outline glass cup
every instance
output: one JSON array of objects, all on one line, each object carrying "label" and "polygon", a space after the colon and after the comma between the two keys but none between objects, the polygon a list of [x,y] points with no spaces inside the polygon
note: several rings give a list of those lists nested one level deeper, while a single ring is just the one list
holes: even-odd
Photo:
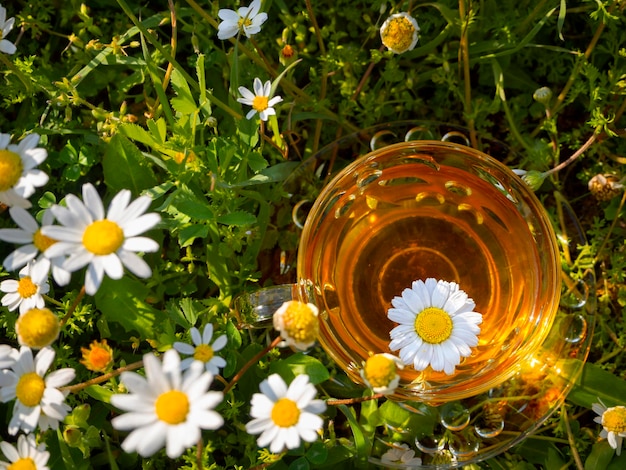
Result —
[{"label": "glass cup", "polygon": [[[295,196],[294,223],[302,229],[297,259],[297,283],[262,288],[242,295],[234,301],[241,325],[264,328],[271,324],[272,314],[284,301],[294,299],[315,303],[320,308],[320,342],[327,354],[358,384],[364,386],[359,370],[371,353],[388,352],[393,322],[386,317],[392,299],[418,279],[434,278],[456,282],[476,303],[475,310],[484,315],[478,344],[450,375],[430,369],[416,371],[409,365],[403,370],[399,386],[388,403],[385,422],[375,429],[368,462],[385,467],[415,468],[411,466],[382,464],[382,455],[400,441],[407,444],[422,460],[422,468],[457,468],[496,456],[529,437],[563,402],[586,361],[594,325],[595,299],[592,287],[595,283],[592,269],[572,278],[568,271],[579,247],[587,243],[571,207],[556,193],[543,200],[558,214],[558,242],[543,204],[519,177],[501,162],[516,159],[506,146],[496,141],[484,140],[479,144],[498,159],[471,148],[462,128],[434,122],[405,121],[380,125],[343,138],[321,150],[301,166],[285,184],[285,189]],[[332,384],[336,396],[354,396],[354,390],[340,380]],[[329,164],[340,167],[349,161],[319,192],[318,185],[330,171]],[[284,267],[281,257],[281,274],[290,264],[288,256]],[[568,270],[562,270],[560,248]],[[305,223],[300,213],[309,208]]]},{"label": "glass cup", "polygon": [[545,339],[555,318],[560,296],[560,261],[555,235],[544,208],[527,185],[507,167],[484,153],[460,144],[437,141],[412,141],[387,146],[361,157],[343,169],[322,191],[308,214],[301,238],[297,264],[300,300],[316,304],[320,310],[320,343],[329,355],[355,382],[362,382],[359,372],[362,363],[373,353],[389,352],[390,332],[396,325],[386,317],[392,300],[416,280],[434,278],[457,283],[476,303],[475,310],[483,315],[479,340],[471,356],[463,359],[452,375],[432,370],[416,371],[411,365],[403,369],[395,396],[439,403],[472,396],[494,387],[511,377],[519,364],[527,360]]}]

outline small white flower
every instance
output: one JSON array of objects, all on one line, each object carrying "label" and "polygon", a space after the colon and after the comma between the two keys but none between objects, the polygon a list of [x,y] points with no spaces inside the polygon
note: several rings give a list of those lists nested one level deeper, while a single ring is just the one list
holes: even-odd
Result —
[{"label": "small white flower", "polygon": [[626,407],[622,406],[618,406],[607,408],[602,401],[598,399],[599,403],[593,403],[592,409],[598,416],[594,420],[596,423],[601,424],[603,428],[600,434],[600,438],[608,438],[609,445],[615,450],[618,457],[621,453],[623,438],[626,437]]},{"label": "small white flower", "polygon": [[[8,255],[3,264],[8,271],[15,271],[35,259],[46,267],[46,272],[49,272],[51,267],[54,280],[60,285],[65,285],[70,281],[71,273],[61,267],[66,257],[60,256],[50,259],[46,258],[43,254],[47,248],[57,241],[43,235],[36,219],[24,209],[19,207],[13,207],[9,209],[10,215],[19,228],[15,229],[0,229],[0,240],[22,245]],[[50,209],[46,209],[42,216],[42,227],[53,224],[54,216]]]},{"label": "small white flower", "polygon": [[223,40],[235,37],[241,30],[248,38],[260,32],[262,24],[267,20],[268,16],[265,12],[260,12],[261,4],[261,0],[253,0],[249,7],[240,7],[237,11],[226,9],[219,9],[218,16],[222,21],[218,26],[218,39]]},{"label": "small white flower", "polygon": [[5,280],[0,283],[0,290],[6,294],[2,297],[2,305],[8,307],[9,311],[13,311],[19,307],[20,315],[33,308],[43,308],[45,304],[42,295],[48,293],[49,289],[49,285],[47,281],[48,273],[47,267],[45,263],[38,263],[31,261],[19,271],[20,280]]},{"label": "small white flower", "polygon": [[85,184],[82,191],[83,201],[71,193],[66,198],[67,207],[55,205],[51,209],[56,218],[63,226],[54,225],[42,227],[43,234],[58,241],[46,250],[45,256],[51,258],[68,255],[62,267],[71,272],[78,270],[88,265],[85,281],[85,290],[88,295],[94,295],[100,286],[105,272],[111,279],[121,279],[124,273],[124,266],[139,278],[146,278],[152,275],[151,267],[134,252],[153,252],[159,249],[159,244],[150,238],[135,236],[154,227],[160,220],[160,216],[155,213],[144,214],[152,201],[148,196],[142,196],[130,203],[131,194],[129,190],[122,190],[112,199],[106,214],[100,197],[93,185]]},{"label": "small white flower", "polygon": [[260,393],[254,393],[251,402],[251,413],[252,420],[246,424],[246,431],[250,434],[261,434],[257,440],[258,446],[263,447],[269,446],[271,453],[279,453],[286,449],[293,449],[298,447],[301,441],[312,442],[318,438],[318,431],[323,427],[323,419],[318,415],[326,411],[326,405],[323,400],[315,399],[316,391],[315,387],[309,383],[309,377],[305,374],[297,376],[288,387],[281,377],[277,374],[272,374],[260,384]]},{"label": "small white flower", "polygon": [[387,18],[380,29],[380,35],[383,44],[394,53],[399,54],[412,50],[418,42],[418,33],[420,29],[416,20],[412,16],[405,12],[394,14]]},{"label": "small white flower", "polygon": [[422,462],[421,458],[415,456],[415,451],[409,448],[407,444],[394,443],[392,448],[386,451],[381,457],[381,462],[389,464],[402,464],[409,467],[413,466],[417,467],[421,466]]},{"label": "small white flower", "polygon": [[30,208],[31,204],[27,199],[35,192],[35,188],[45,185],[48,181],[48,175],[42,171],[35,168],[47,158],[47,153],[45,149],[36,147],[39,141],[39,134],[29,134],[16,145],[10,143],[10,135],[0,133],[0,202],[11,207],[15,206],[25,208]]},{"label": "small white flower", "polygon": [[110,400],[112,405],[128,412],[114,418],[111,422],[115,429],[123,431],[132,430],[122,444],[123,450],[130,453],[135,451],[144,457],[149,457],[165,446],[168,457],[176,458],[199,441],[202,429],[216,430],[223,425],[223,418],[213,410],[223,399],[223,393],[209,390],[213,377],[209,372],[204,372],[200,363],[193,363],[185,373],[181,375],[180,358],[176,350],[171,349],[164,353],[162,364],[154,354],[145,354],[144,359],[145,377],[133,372],[123,372],[120,379],[131,393],[113,395]]},{"label": "small white flower", "polygon": [[52,348],[46,347],[40,350],[33,360],[31,348],[21,347],[15,363],[11,368],[1,371],[0,378],[0,401],[4,403],[15,399],[12,418],[8,427],[9,434],[14,435],[21,429],[26,433],[32,432],[38,427],[42,432],[49,428],[56,430],[59,424],[71,409],[64,401],[67,394],[59,390],[59,387],[65,386],[75,378],[75,370],[71,368],[63,368],[46,374],[55,357],[55,353]]},{"label": "small white flower", "polygon": [[0,448],[9,462],[0,461],[0,469],[5,470],[29,469],[30,470],[50,470],[47,465],[50,455],[44,443],[37,445],[34,435],[30,434],[28,435],[19,435],[16,447],[5,441],[0,442]]},{"label": "small white flower", "polygon": [[315,343],[319,334],[318,309],[314,304],[301,302],[302,301],[292,300],[283,303],[273,315],[273,324],[275,329],[279,331],[281,336],[284,340],[285,345],[292,347],[300,351],[305,351],[312,347]]},{"label": "small white flower", "polygon": [[8,54],[13,54],[16,50],[16,46],[5,38],[9,34],[12,29],[14,25],[15,19],[12,17],[8,19],[6,17],[6,9],[2,6],[0,6],[0,52]]},{"label": "small white flower", "polygon": [[468,357],[472,354],[471,347],[477,346],[480,329],[478,325],[482,322],[482,314],[473,311],[475,304],[456,283],[428,278],[425,282],[420,280],[414,281],[411,288],[403,291],[401,297],[393,297],[392,306],[388,311],[388,319],[400,324],[390,331],[391,342],[389,346],[392,351],[400,350],[399,355],[405,365],[412,364],[416,370],[421,371],[429,366],[435,371],[443,371],[449,375],[453,374],[462,357]]},{"label": "small white flower", "polygon": [[275,115],[276,112],[273,106],[282,101],[282,97],[278,96],[271,97],[271,83],[268,79],[263,85],[261,81],[257,76],[254,80],[253,85],[254,93],[241,85],[238,89],[242,97],[237,99],[238,102],[251,106],[253,108],[247,113],[246,118],[251,119],[257,112],[261,120],[267,121],[270,115]]},{"label": "small white flower", "polygon": [[14,365],[19,353],[16,349],[8,345],[4,344],[0,344],[0,370],[12,367]]},{"label": "small white flower", "polygon": [[219,351],[226,345],[227,341],[226,335],[221,335],[211,344],[213,333],[213,324],[207,323],[204,328],[202,335],[198,329],[194,327],[191,328],[190,333],[194,346],[181,342],[175,342],[172,347],[182,354],[191,355],[191,357],[185,358],[181,363],[181,370],[186,370],[195,361],[202,363],[207,371],[215,375],[221,373],[219,369],[226,366],[226,361],[221,357],[214,354]]},{"label": "small white flower", "polygon": [[360,372],[360,374],[366,385],[371,388],[374,393],[390,394],[394,392],[399,383],[400,377],[397,371],[403,369],[403,364],[399,358],[387,353],[380,353],[371,356],[366,360]]}]

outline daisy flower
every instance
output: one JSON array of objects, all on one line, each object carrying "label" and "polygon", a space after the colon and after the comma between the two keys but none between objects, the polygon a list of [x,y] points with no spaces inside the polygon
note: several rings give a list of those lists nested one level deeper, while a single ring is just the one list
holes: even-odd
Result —
[{"label": "daisy flower", "polygon": [[402,464],[410,467],[413,466],[417,467],[421,466],[422,462],[421,458],[415,456],[415,451],[409,448],[409,446],[405,443],[394,443],[391,448],[384,453],[381,457],[381,462],[388,464],[392,463],[395,464]]},{"label": "daisy flower", "polygon": [[60,331],[60,323],[58,317],[50,310],[46,308],[32,308],[19,316],[15,326],[19,344],[34,349],[40,349],[50,345],[57,339]]},{"label": "daisy flower", "polygon": [[112,368],[113,362],[113,349],[107,344],[107,340],[103,339],[102,341],[94,340],[88,348],[81,347],[82,359],[79,361],[89,370],[97,372],[107,372]]},{"label": "daisy flower", "polygon": [[618,406],[607,408],[602,401],[598,399],[599,403],[594,403],[591,409],[599,415],[593,420],[604,427],[600,434],[600,438],[608,438],[609,445],[615,450],[618,457],[621,453],[623,438],[626,437],[626,407],[622,406]]},{"label": "daisy flower", "polygon": [[185,359],[181,363],[181,370],[186,370],[195,361],[202,363],[207,371],[214,375],[220,374],[220,368],[226,367],[226,361],[221,357],[214,354],[219,351],[226,345],[227,341],[226,335],[221,335],[211,344],[213,333],[213,325],[209,323],[204,326],[202,336],[197,328],[192,327],[190,331],[192,341],[194,346],[181,342],[176,342],[172,345],[179,353],[192,356]]},{"label": "daisy flower", "polygon": [[425,282],[421,280],[414,281],[411,288],[403,291],[401,297],[396,296],[392,301],[392,307],[388,311],[388,319],[400,324],[390,331],[391,341],[389,347],[393,352],[399,350],[399,356],[405,365],[412,364],[416,370],[421,371],[429,366],[435,371],[443,371],[449,375],[453,374],[462,357],[471,356],[471,347],[477,346],[480,329],[478,325],[482,322],[482,314],[474,312],[475,304],[456,283],[428,278]]},{"label": "daisy flower", "polygon": [[62,266],[71,273],[88,265],[85,280],[85,290],[88,295],[95,295],[105,274],[114,279],[120,279],[124,273],[124,266],[139,278],[148,278],[152,273],[150,266],[134,252],[153,252],[159,249],[159,244],[149,238],[135,236],[154,227],[160,220],[160,216],[155,213],[144,214],[151,202],[150,197],[142,196],[130,203],[131,194],[129,190],[122,190],[111,200],[106,216],[102,201],[94,186],[88,183],[82,186],[83,201],[71,193],[66,198],[67,207],[56,205],[50,209],[62,226],[44,226],[41,230],[43,234],[58,241],[46,249],[45,256],[51,258],[65,255],[69,256]]},{"label": "daisy flower", "polygon": [[20,469],[27,470],[46,470],[50,469],[47,465],[50,454],[46,451],[46,447],[44,443],[37,445],[33,434],[27,435],[19,435],[16,447],[5,441],[0,442],[0,448],[9,462],[0,461],[0,469],[5,470],[16,470]]},{"label": "daisy flower", "polygon": [[[7,256],[3,264],[8,271],[13,271],[18,269],[35,259],[46,267],[48,273],[52,267],[52,275],[57,284],[64,285],[69,282],[71,275],[68,271],[62,268],[65,257],[61,256],[49,259],[42,254],[57,241],[43,235],[37,221],[25,209],[18,207],[13,207],[9,209],[10,215],[19,228],[15,229],[0,229],[0,240],[22,245]],[[42,226],[52,225],[54,221],[54,214],[47,208],[42,214]]]},{"label": "daisy flower", "polygon": [[399,382],[400,378],[397,371],[403,369],[404,365],[397,357],[387,353],[379,353],[371,356],[365,361],[363,367],[360,372],[361,377],[369,388],[375,393],[389,394],[394,392]]},{"label": "daisy flower", "polygon": [[5,38],[9,34],[13,27],[15,19],[12,17],[8,19],[6,17],[6,9],[0,5],[0,52],[8,54],[13,54],[16,50],[16,46]]},{"label": "daisy flower", "polygon": [[246,431],[250,434],[261,434],[257,440],[258,446],[263,447],[269,446],[271,453],[279,453],[286,449],[293,449],[299,447],[301,440],[312,442],[318,438],[318,431],[322,428],[323,420],[319,415],[326,410],[326,405],[323,400],[313,399],[316,393],[316,389],[309,381],[309,377],[305,374],[297,376],[288,387],[281,377],[277,374],[272,374],[260,384],[260,393],[254,393],[251,402],[251,413],[252,420],[246,424]]},{"label": "daisy flower", "polygon": [[49,290],[49,285],[47,281],[48,274],[48,270],[45,263],[37,263],[32,261],[19,271],[20,280],[5,280],[0,283],[0,291],[5,293],[1,301],[2,305],[8,307],[9,311],[13,311],[19,307],[20,315],[33,308],[44,308],[44,300],[41,294],[47,294]]},{"label": "daisy flower", "polygon": [[17,145],[11,144],[9,135],[0,133],[0,202],[10,207],[15,206],[25,208],[31,208],[31,203],[27,200],[35,191],[35,187],[46,185],[49,176],[35,167],[43,162],[48,157],[45,149],[36,147],[39,141],[39,135],[33,133],[26,136]]},{"label": "daisy flower", "polygon": [[255,77],[253,84],[254,93],[241,85],[238,89],[243,98],[237,98],[238,102],[251,106],[253,108],[247,113],[246,118],[251,119],[257,112],[261,120],[267,121],[270,115],[275,115],[276,112],[273,106],[282,101],[282,97],[278,96],[270,97],[271,89],[271,83],[268,79],[264,85],[258,77]]},{"label": "daisy flower", "polygon": [[268,16],[265,12],[260,12],[261,4],[261,0],[253,0],[249,7],[241,7],[236,11],[228,9],[219,9],[218,16],[222,21],[218,26],[218,39],[223,40],[235,37],[241,30],[248,38],[260,32],[262,24],[267,20]]},{"label": "daisy flower", "polygon": [[318,336],[319,331],[318,314],[318,309],[314,304],[297,301],[289,301],[282,304],[273,315],[273,324],[275,329],[279,331],[281,336],[285,341],[286,345],[291,346],[300,351],[304,351],[310,348],[315,342]]},{"label": "daisy flower", "polygon": [[16,349],[8,345],[4,344],[0,344],[0,370],[12,367],[15,363],[18,353]]},{"label": "daisy flower", "polygon": [[420,29],[417,22],[412,16],[405,12],[401,12],[393,15],[386,19],[380,29],[380,35],[383,44],[394,53],[399,54],[412,50],[418,42],[418,33]]},{"label": "daisy flower", "polygon": [[136,451],[143,457],[149,457],[165,446],[168,457],[177,458],[187,449],[196,444],[201,436],[201,429],[219,429],[223,424],[223,418],[213,410],[223,399],[223,393],[209,390],[213,377],[209,372],[204,372],[200,363],[194,363],[181,375],[180,358],[176,350],[171,349],[164,353],[162,365],[155,355],[149,354],[144,356],[145,377],[133,372],[122,372],[121,381],[131,393],[113,395],[110,401],[113,406],[128,412],[112,419],[112,424],[115,429],[123,431],[132,430],[122,444],[123,450],[128,453]]},{"label": "daisy flower", "polygon": [[0,377],[0,400],[4,403],[15,399],[12,418],[8,427],[9,434],[14,435],[21,429],[26,433],[33,432],[38,425],[42,432],[49,428],[56,430],[71,408],[64,401],[66,394],[58,389],[73,380],[76,372],[71,368],[60,369],[46,374],[55,357],[54,349],[46,347],[40,350],[33,360],[31,348],[21,347],[15,363],[10,369],[4,370]]}]

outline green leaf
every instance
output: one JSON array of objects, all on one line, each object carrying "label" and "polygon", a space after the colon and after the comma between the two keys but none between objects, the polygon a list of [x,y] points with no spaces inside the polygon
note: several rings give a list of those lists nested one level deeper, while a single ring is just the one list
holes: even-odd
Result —
[{"label": "green leaf", "polygon": [[270,367],[270,373],[277,373],[287,381],[291,381],[295,376],[307,374],[311,383],[315,385],[328,380],[330,375],[327,369],[318,359],[302,353],[297,353],[285,359],[273,362]]},{"label": "green leaf", "polygon": [[320,465],[325,463],[328,456],[328,450],[324,444],[318,441],[315,441],[308,450],[305,455],[306,459],[313,465]]},{"label": "green leaf", "polygon": [[179,235],[179,242],[181,248],[190,245],[194,242],[196,238],[206,238],[208,234],[208,227],[203,224],[195,224],[184,227],[180,230]]},{"label": "green leaf", "polygon": [[289,466],[289,470],[309,470],[310,466],[308,460],[304,457],[299,457],[299,458],[293,461]]},{"label": "green leaf", "polygon": [[613,458],[615,451],[609,444],[607,440],[603,440],[594,444],[591,451],[584,464],[584,470],[605,470]]},{"label": "green leaf", "polygon": [[104,155],[102,164],[106,185],[116,192],[125,189],[130,189],[134,195],[138,195],[143,190],[155,186],[157,182],[153,172],[147,163],[139,149],[126,137],[119,133],[114,135],[111,139]]},{"label": "green leaf", "polygon": [[436,420],[436,414],[432,412],[429,408],[423,407],[418,404],[414,406],[415,412],[402,407],[395,402],[391,401],[387,401],[380,406],[379,411],[382,421],[395,428],[406,430],[413,436],[419,436],[432,435]]},{"label": "green leaf", "polygon": [[177,95],[177,97],[171,99],[170,101],[174,109],[181,114],[193,114],[198,112],[198,108],[192,95],[189,86],[180,72],[175,67],[172,71],[171,80],[172,87]]},{"label": "green leaf", "polygon": [[196,220],[202,221],[203,220],[211,220],[215,217],[209,206],[209,202],[205,199],[201,199],[189,190],[190,189],[181,188],[176,194],[170,205],[180,212],[191,217]]},{"label": "green leaf", "polygon": [[589,363],[585,363],[582,373],[567,397],[567,401],[586,408],[591,409],[593,403],[597,403],[599,398],[608,407],[622,405],[626,396],[626,381],[620,378],[596,365]]},{"label": "green leaf", "polygon": [[238,226],[251,225],[255,223],[257,219],[254,215],[244,211],[235,211],[230,213],[221,215],[217,217],[217,222],[223,224],[233,226]]},{"label": "green leaf", "polygon": [[370,438],[365,433],[363,429],[358,422],[355,415],[355,411],[345,405],[339,405],[338,408],[346,417],[353,434],[355,447],[357,452],[357,461],[366,462],[371,450],[372,442]]},{"label": "green leaf", "polygon": [[142,338],[147,339],[155,338],[158,330],[157,325],[163,320],[164,314],[148,304],[145,300],[149,293],[149,289],[142,282],[125,277],[119,280],[112,280],[105,277],[101,286],[95,296],[95,304],[108,321],[120,324],[125,330],[138,332]]}]

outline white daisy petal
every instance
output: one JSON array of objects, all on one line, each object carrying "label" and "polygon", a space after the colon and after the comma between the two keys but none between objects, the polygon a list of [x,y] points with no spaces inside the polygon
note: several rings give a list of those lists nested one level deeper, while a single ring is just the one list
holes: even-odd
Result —
[{"label": "white daisy petal", "polygon": [[390,330],[390,351],[399,351],[400,358],[404,364],[412,364],[415,370],[424,370],[430,366],[432,370],[438,372],[442,371],[448,375],[454,374],[456,366],[460,363],[462,357],[471,356],[471,348],[477,346],[480,329],[479,325],[482,321],[482,314],[473,311],[475,304],[469,297],[456,283],[429,278],[424,281],[418,280],[413,282],[410,289],[405,289],[400,297],[395,297],[392,301],[392,307],[388,311],[388,318],[399,325]]},{"label": "white daisy petal", "polygon": [[[165,446],[169,458],[176,458],[198,441],[202,429],[216,429],[223,424],[223,419],[211,409],[223,401],[222,393],[209,391],[211,376],[207,373],[199,373],[194,366],[182,376],[180,358],[176,349],[170,349],[164,353],[162,362],[153,354],[144,355],[145,378],[135,373],[121,374],[121,380],[132,393],[125,395],[112,395],[111,405],[130,412],[113,418],[112,423],[114,428],[123,431],[132,430],[121,445],[126,452],[137,452],[144,457],[149,457]],[[179,401],[184,399],[188,402],[186,407],[172,406],[168,404],[169,399]],[[210,419],[211,423],[205,423],[202,419]]]},{"label": "white daisy petal", "polygon": [[[327,407],[321,400],[312,400],[316,393],[315,387],[309,382],[309,378],[307,374],[298,375],[288,387],[279,374],[272,374],[260,384],[261,393],[254,394],[251,401],[250,415],[254,418],[246,424],[246,429],[249,434],[260,434],[256,444],[262,447],[269,446],[270,452],[277,453],[298,447],[302,439],[309,442],[316,438],[318,432],[323,425],[323,418],[306,410],[310,404],[321,414]],[[296,414],[293,409],[299,410]]]}]

